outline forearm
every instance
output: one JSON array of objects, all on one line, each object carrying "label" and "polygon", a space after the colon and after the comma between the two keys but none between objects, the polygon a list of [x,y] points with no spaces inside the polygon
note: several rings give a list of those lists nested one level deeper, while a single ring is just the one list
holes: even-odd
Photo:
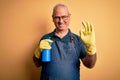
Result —
[{"label": "forearm", "polygon": [[93,68],[96,62],[97,56],[96,52],[94,55],[90,55],[86,54],[86,55],[82,60],[83,64],[87,67],[89,68]]},{"label": "forearm", "polygon": [[33,60],[36,66],[36,67],[40,67],[42,64],[41,60],[35,57],[35,55],[33,55]]}]

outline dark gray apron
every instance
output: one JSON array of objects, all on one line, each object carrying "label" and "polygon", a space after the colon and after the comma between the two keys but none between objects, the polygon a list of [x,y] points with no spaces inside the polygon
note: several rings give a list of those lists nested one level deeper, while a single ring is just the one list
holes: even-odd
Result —
[{"label": "dark gray apron", "polygon": [[43,63],[42,68],[41,76],[41,80],[79,80],[79,67],[80,63],[79,59],[79,55],[75,47],[75,46],[74,42],[68,42],[54,41],[52,44],[52,61],[47,63]]}]

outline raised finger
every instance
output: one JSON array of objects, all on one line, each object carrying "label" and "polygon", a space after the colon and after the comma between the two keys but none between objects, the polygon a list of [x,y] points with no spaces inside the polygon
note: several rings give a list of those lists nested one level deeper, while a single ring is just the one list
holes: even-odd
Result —
[{"label": "raised finger", "polygon": [[87,25],[83,20],[82,24],[86,33],[87,30]]},{"label": "raised finger", "polygon": [[91,27],[90,29],[90,23],[88,22],[86,22],[87,26],[87,32],[92,32],[90,31]]}]

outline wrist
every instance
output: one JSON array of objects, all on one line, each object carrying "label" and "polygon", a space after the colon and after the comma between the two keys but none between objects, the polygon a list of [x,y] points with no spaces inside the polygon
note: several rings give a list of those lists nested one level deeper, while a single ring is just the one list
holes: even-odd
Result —
[{"label": "wrist", "polygon": [[94,44],[90,44],[92,45],[86,45],[86,51],[88,55],[94,55],[96,52],[96,45]]}]

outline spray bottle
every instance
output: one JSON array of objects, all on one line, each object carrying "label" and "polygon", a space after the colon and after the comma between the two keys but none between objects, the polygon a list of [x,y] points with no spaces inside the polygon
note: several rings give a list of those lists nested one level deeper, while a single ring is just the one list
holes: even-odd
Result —
[{"label": "spray bottle", "polygon": [[[42,62],[50,62],[51,60],[51,49],[43,49],[42,52]],[[50,39],[51,39],[51,37],[47,38]],[[52,44],[50,43],[49,43],[50,45]]]}]

